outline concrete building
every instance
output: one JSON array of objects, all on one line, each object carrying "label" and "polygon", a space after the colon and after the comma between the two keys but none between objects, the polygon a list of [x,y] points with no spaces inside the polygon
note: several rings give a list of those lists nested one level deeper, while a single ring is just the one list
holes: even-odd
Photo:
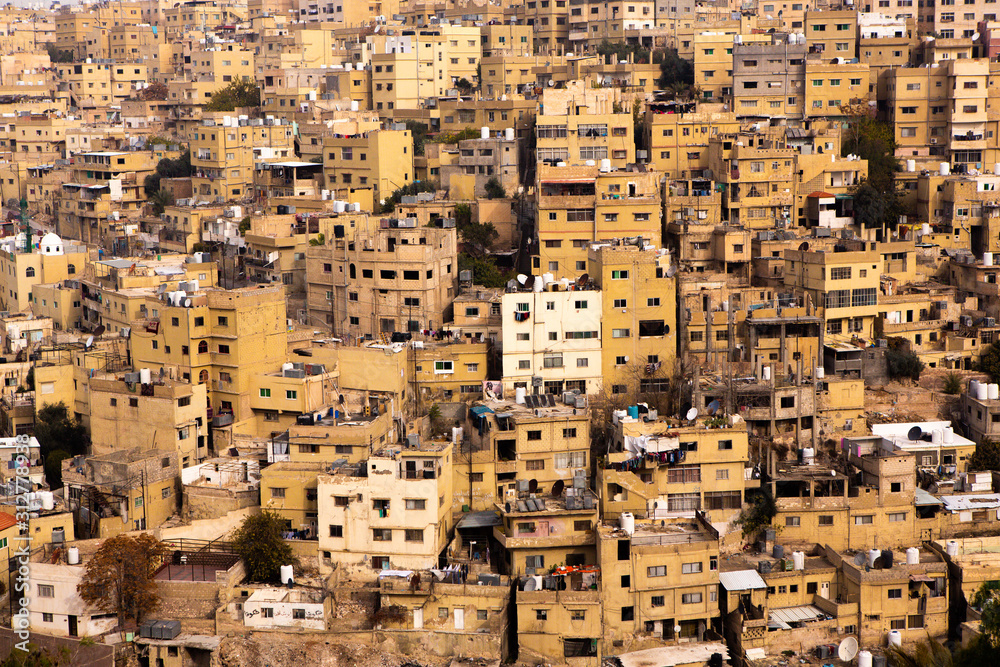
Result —
[{"label": "concrete building", "polygon": [[15,239],[10,239],[6,246],[6,252],[0,253],[0,302],[8,312],[19,312],[28,309],[31,303],[31,293],[34,285],[53,283],[68,279],[76,279],[86,268],[89,256],[84,246],[66,244],[58,235],[50,234],[41,238],[36,249],[32,240],[30,252],[24,252],[22,244],[19,248]]}]

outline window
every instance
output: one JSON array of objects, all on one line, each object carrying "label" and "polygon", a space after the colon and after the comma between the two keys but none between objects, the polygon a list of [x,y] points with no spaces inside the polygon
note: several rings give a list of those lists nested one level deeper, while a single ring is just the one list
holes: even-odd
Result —
[{"label": "window", "polygon": [[454,362],[450,360],[445,360],[441,361],[434,361],[434,374],[447,374],[454,373]]},{"label": "window", "polygon": [[888,599],[902,599],[902,589],[889,589],[887,593]]},{"label": "window", "polygon": [[405,499],[405,509],[410,510],[424,510],[426,506],[426,499]]},{"label": "window", "polygon": [[860,516],[855,516],[854,521],[854,525],[869,525],[873,524],[873,515],[858,515]]},{"label": "window", "polygon": [[343,538],[343,525],[329,525],[329,536],[335,538]]},{"label": "window", "polygon": [[628,270],[613,270],[611,276],[613,280],[626,280],[629,278],[629,274]]},{"label": "window", "polygon": [[729,480],[729,469],[718,469],[716,472],[716,480]]},{"label": "window", "polygon": [[830,526],[834,525],[834,517],[831,515],[820,515],[818,518],[818,524],[821,526]]},{"label": "window", "polygon": [[831,270],[831,279],[836,280],[842,280],[851,278],[851,267],[833,267]]},{"label": "window", "polygon": [[701,591],[696,593],[688,593],[682,594],[682,604],[697,604],[702,602],[703,597]]},{"label": "window", "polygon": [[887,514],[889,522],[905,522],[907,514],[906,512],[899,512],[897,513],[891,513]]},{"label": "window", "polygon": [[373,541],[392,541],[392,530],[390,529],[375,528],[373,531]]},{"label": "window", "polygon": [[647,566],[647,577],[665,577],[667,573],[666,570],[666,566],[660,565],[662,566]]},{"label": "window", "polygon": [[796,527],[800,526],[800,517],[796,516],[785,516],[785,527]]},{"label": "window", "polygon": [[543,620],[541,621],[547,620],[547,610],[540,609],[535,610],[536,614],[536,620]]},{"label": "window", "polygon": [[261,388],[260,387],[259,392],[260,397],[265,398],[267,398],[271,397],[271,390],[268,388]]},{"label": "window", "polygon": [[418,542],[422,543],[424,540],[424,529],[405,529],[405,542]]},{"label": "window", "polygon": [[691,563],[686,563],[682,564],[682,574],[702,573],[703,569],[703,562],[693,562]]},{"label": "window", "polygon": [[42,618],[43,622],[52,623],[53,621],[53,614],[51,613],[44,613],[43,611]]},{"label": "window", "polygon": [[270,487],[270,493],[273,498],[285,498],[286,488],[276,487]]},{"label": "window", "polygon": [[54,586],[52,585],[39,584],[37,588],[39,597],[48,598],[54,598]]},{"label": "window", "polygon": [[530,459],[525,461],[525,469],[528,471],[537,471],[545,469],[545,459]]},{"label": "window", "polygon": [[630,335],[630,329],[612,329],[612,338],[628,338]]}]

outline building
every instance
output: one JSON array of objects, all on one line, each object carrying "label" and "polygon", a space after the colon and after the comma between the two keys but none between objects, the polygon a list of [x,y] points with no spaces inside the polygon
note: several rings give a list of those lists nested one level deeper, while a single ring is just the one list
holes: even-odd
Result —
[{"label": "building", "polygon": [[33,241],[30,248],[27,252],[12,239],[6,245],[5,252],[0,252],[0,302],[7,311],[20,312],[28,309],[31,303],[32,288],[36,285],[53,283],[76,278],[86,270],[89,255],[85,247],[67,244],[56,234],[48,234],[39,241],[37,249]]}]

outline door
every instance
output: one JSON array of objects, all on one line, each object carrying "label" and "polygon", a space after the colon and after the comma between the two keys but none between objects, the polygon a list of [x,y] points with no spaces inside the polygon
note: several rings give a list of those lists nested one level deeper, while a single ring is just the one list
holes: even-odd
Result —
[{"label": "door", "polygon": [[465,630],[464,617],[464,608],[455,608],[454,611],[454,626],[455,630]]},{"label": "door", "polygon": [[68,632],[69,636],[73,637],[78,636],[78,621],[77,616],[71,614],[68,618]]},{"label": "door", "polygon": [[829,599],[830,595],[830,586],[829,582],[822,582],[821,585],[820,596],[825,599]]},{"label": "door", "polygon": [[423,609],[418,608],[413,610],[413,625],[414,629],[423,629]]}]

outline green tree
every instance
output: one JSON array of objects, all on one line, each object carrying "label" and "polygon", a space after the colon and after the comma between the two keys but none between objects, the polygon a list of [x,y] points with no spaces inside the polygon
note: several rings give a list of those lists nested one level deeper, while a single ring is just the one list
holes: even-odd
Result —
[{"label": "green tree", "polygon": [[59,50],[55,44],[50,42],[45,45],[46,50],[52,63],[70,63],[74,61],[74,55],[72,50]]},{"label": "green tree", "polygon": [[52,489],[57,489],[62,487],[62,461],[73,457],[68,451],[61,449],[56,449],[45,456],[44,463],[44,471],[47,481]]},{"label": "green tree", "polygon": [[487,181],[484,187],[486,196],[489,200],[496,199],[506,198],[506,192],[499,180],[496,176],[492,176]]},{"label": "green tree", "polygon": [[669,49],[663,53],[663,58],[660,63],[660,77],[658,81],[659,88],[664,90],[670,88],[673,84],[678,83],[688,86],[693,85],[694,81],[694,71],[692,63],[678,56],[677,50]]},{"label": "green tree", "polygon": [[895,174],[899,169],[899,163],[895,155],[897,147],[893,125],[876,119],[875,108],[864,100],[858,103],[841,106],[840,110],[847,117],[848,129],[842,143],[842,156],[854,154],[868,161],[868,180],[877,191],[884,193],[895,192]]},{"label": "green tree", "polygon": [[946,394],[951,395],[956,395],[961,393],[963,386],[962,376],[956,372],[949,372],[944,378],[942,391]]},{"label": "green tree", "polygon": [[428,129],[426,124],[413,120],[405,120],[406,127],[411,133],[413,144],[414,155],[421,156],[425,155],[425,143],[427,139]]},{"label": "green tree", "polygon": [[73,665],[73,655],[67,646],[61,646],[54,656],[48,649],[43,649],[33,644],[28,644],[28,651],[12,650],[4,660],[0,663],[0,667],[60,667]]},{"label": "green tree", "polygon": [[937,640],[930,639],[926,642],[920,642],[911,652],[899,647],[890,646],[887,655],[887,660],[890,667],[953,667],[953,658],[951,652]]},{"label": "green tree", "polygon": [[413,182],[401,187],[396,190],[388,197],[383,200],[381,213],[391,213],[401,201],[403,196],[411,196],[423,192],[435,192],[437,189],[437,183],[433,181],[413,181]]},{"label": "green tree", "polygon": [[908,349],[891,349],[886,350],[887,372],[888,377],[895,380],[908,379],[917,382],[924,367],[923,363],[913,351]]},{"label": "green tree", "polygon": [[473,284],[491,288],[503,288],[512,275],[508,272],[501,271],[492,257],[475,257],[463,252],[459,257],[459,269],[464,270],[468,269],[473,271]]},{"label": "green tree", "polygon": [[234,111],[238,108],[251,107],[257,107],[261,106],[260,89],[255,82],[241,79],[233,81],[226,86],[212,93],[210,101],[202,107],[205,111],[216,112],[229,112]]},{"label": "green tree", "polygon": [[137,535],[121,534],[105,540],[95,554],[86,564],[84,574],[76,590],[81,599],[103,611],[117,615],[119,628],[123,630],[127,621],[133,621],[138,624],[159,605],[159,596],[154,575],[165,551],[164,546],[148,532]]},{"label": "green tree", "polygon": [[980,667],[1000,664],[1000,648],[993,646],[985,635],[980,635],[972,638],[964,647],[959,649],[953,658],[953,667]]},{"label": "green tree", "polygon": [[231,542],[234,549],[244,562],[248,580],[256,582],[280,583],[280,566],[293,563],[292,549],[282,536],[287,527],[285,521],[276,511],[265,509],[262,513],[246,517],[242,523],[232,535]]},{"label": "green tree", "polygon": [[855,223],[864,228],[894,228],[900,215],[904,212],[898,195],[894,189],[881,190],[872,182],[867,179],[863,179],[851,189],[853,201],[853,212]]},{"label": "green tree", "polygon": [[748,505],[733,522],[741,527],[744,538],[755,539],[762,530],[770,526],[777,513],[776,503],[768,487],[764,486],[752,493],[749,489],[746,498]]},{"label": "green tree", "polygon": [[37,413],[33,433],[39,443],[41,454],[46,460],[46,473],[49,484],[54,488],[61,488],[61,473],[57,474],[58,469],[50,469],[49,459],[59,452],[66,453],[66,458],[87,453],[90,440],[86,429],[77,417],[71,415],[64,403],[44,404]]},{"label": "green tree", "polygon": [[251,228],[251,216],[245,216],[241,221],[238,227],[238,230],[241,235],[245,235]]},{"label": "green tree", "polygon": [[471,139],[476,139],[480,137],[480,130],[470,127],[468,127],[458,132],[452,132],[440,133],[426,140],[434,143],[455,144],[462,140]]},{"label": "green tree", "polygon": [[151,196],[160,190],[160,180],[163,178],[182,178],[190,176],[192,172],[190,157],[190,151],[186,149],[177,159],[165,158],[161,159],[157,164],[155,173],[148,175],[144,180],[144,189],[147,197]]},{"label": "green tree", "polygon": [[454,206],[453,213],[456,222],[456,226],[459,231],[466,225],[470,224],[472,221],[472,212],[471,205],[464,203],[459,203]]},{"label": "green tree", "polygon": [[975,450],[968,460],[967,465],[968,470],[979,471],[1000,470],[1000,444],[987,438],[983,438],[976,446]]},{"label": "green tree", "polygon": [[1000,382],[1000,340],[992,343],[982,355],[978,366],[978,370],[988,374],[993,383]]},{"label": "green tree", "polygon": [[141,101],[166,101],[168,98],[168,88],[164,83],[158,82],[153,82],[138,92],[136,97]]},{"label": "green tree", "polygon": [[493,223],[482,223],[470,222],[459,230],[459,234],[465,245],[465,249],[471,256],[480,257],[489,253],[492,249],[493,244],[499,235]]},{"label": "green tree", "polygon": [[325,236],[323,233],[319,233],[315,238],[309,240],[309,246],[321,246],[325,245]]},{"label": "green tree", "polygon": [[475,87],[472,82],[467,79],[463,77],[455,81],[455,87],[463,94],[467,95],[472,93]]},{"label": "green tree", "polygon": [[174,204],[175,200],[173,193],[168,190],[160,189],[151,195],[148,200],[151,206],[151,211],[152,215],[157,216],[161,215],[164,211],[166,207]]}]

